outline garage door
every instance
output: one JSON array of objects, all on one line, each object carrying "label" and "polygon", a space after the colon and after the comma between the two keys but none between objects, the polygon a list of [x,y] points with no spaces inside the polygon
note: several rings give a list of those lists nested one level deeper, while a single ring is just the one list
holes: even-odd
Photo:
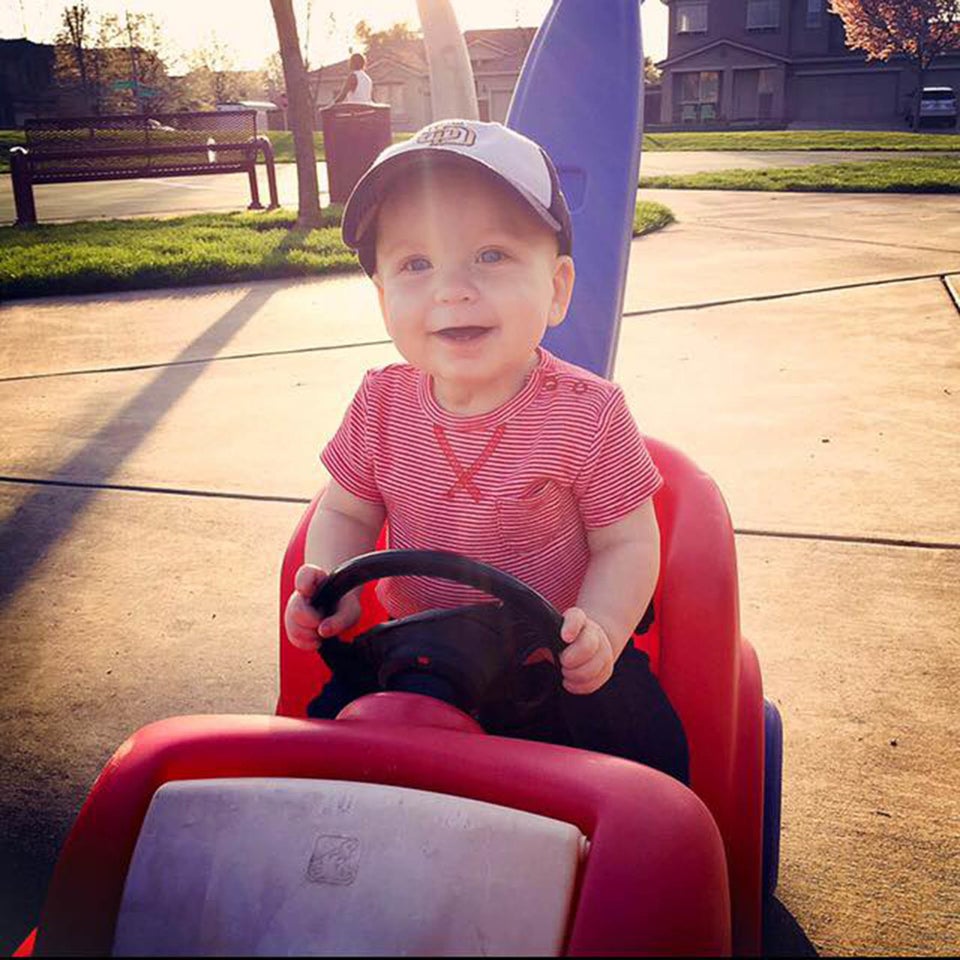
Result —
[{"label": "garage door", "polygon": [[897,117],[897,97],[898,73],[861,74],[798,76],[793,78],[792,114],[794,120],[819,121],[886,121]]}]

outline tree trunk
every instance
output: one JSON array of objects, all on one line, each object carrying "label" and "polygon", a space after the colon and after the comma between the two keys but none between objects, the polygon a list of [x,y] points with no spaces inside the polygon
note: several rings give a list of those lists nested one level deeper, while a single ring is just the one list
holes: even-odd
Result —
[{"label": "tree trunk", "polygon": [[293,134],[298,182],[298,227],[317,228],[321,222],[317,168],[313,139],[314,121],[307,76],[300,50],[296,21],[291,0],[270,0],[276,25],[286,88],[288,122]]},{"label": "tree trunk", "polygon": [[917,87],[914,99],[913,107],[912,132],[919,132],[920,124],[920,107],[926,71],[922,61],[918,61],[917,66]]}]

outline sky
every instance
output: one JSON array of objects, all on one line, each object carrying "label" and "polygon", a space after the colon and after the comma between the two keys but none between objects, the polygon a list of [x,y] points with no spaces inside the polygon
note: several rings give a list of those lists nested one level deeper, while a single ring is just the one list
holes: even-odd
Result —
[{"label": "sky", "polygon": [[[154,14],[163,27],[171,52],[186,54],[214,36],[233,51],[238,69],[257,69],[276,48],[276,36],[269,0],[86,0],[93,13],[121,13],[125,10]],[[363,18],[376,30],[402,20],[413,26],[420,24],[415,0],[313,0],[314,13],[311,19],[311,66],[335,62],[347,56],[353,43],[353,25]],[[538,26],[551,6],[550,0],[452,0],[453,8],[462,30],[510,26]],[[36,42],[50,42],[60,27],[60,12],[68,5],[67,0],[0,0],[0,38],[26,37]],[[646,0],[641,9],[646,51],[657,61],[666,56],[667,8],[658,0]],[[294,7],[301,13],[300,32],[304,40],[303,14],[307,0],[294,0]],[[182,64],[170,63],[175,72]]]}]

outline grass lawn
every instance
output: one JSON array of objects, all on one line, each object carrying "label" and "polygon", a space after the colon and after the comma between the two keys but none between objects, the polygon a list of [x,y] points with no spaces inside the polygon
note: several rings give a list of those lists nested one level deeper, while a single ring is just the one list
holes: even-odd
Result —
[{"label": "grass lawn", "polygon": [[641,178],[641,187],[682,189],[820,192],[889,192],[912,193],[960,193],[960,157],[904,158],[860,163],[822,164],[800,167],[718,171],[677,176],[658,176]]},{"label": "grass lawn", "polygon": [[633,227],[633,233],[635,237],[654,232],[674,222],[675,218],[671,210],[662,204],[650,201],[638,201],[636,209]]},{"label": "grass lawn", "polygon": [[[284,209],[263,213],[210,214],[168,219],[135,219],[44,225],[28,229],[0,226],[0,299],[223,283],[273,278],[311,276],[360,270],[355,255],[340,242],[340,206],[324,207],[324,227],[311,231],[295,230],[296,212]],[[672,213],[660,204],[640,202],[634,222],[635,235],[652,232],[672,222]]]},{"label": "grass lawn", "polygon": [[644,149],[656,151],[809,151],[828,150],[861,151],[870,150],[911,151],[960,151],[960,134],[901,131],[784,130],[780,131],[746,131],[678,132],[646,134],[644,138]]}]

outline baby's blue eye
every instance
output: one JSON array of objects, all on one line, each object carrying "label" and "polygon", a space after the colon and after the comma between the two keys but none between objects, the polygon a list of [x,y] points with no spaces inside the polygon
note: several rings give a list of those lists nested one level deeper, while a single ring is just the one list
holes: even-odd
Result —
[{"label": "baby's blue eye", "polygon": [[405,262],[402,269],[412,272],[420,272],[429,268],[430,267],[430,263],[428,259],[424,257],[413,257]]},{"label": "baby's blue eye", "polygon": [[504,259],[504,255],[502,251],[495,249],[490,249],[482,252],[479,256],[479,260],[484,263],[496,263]]}]

